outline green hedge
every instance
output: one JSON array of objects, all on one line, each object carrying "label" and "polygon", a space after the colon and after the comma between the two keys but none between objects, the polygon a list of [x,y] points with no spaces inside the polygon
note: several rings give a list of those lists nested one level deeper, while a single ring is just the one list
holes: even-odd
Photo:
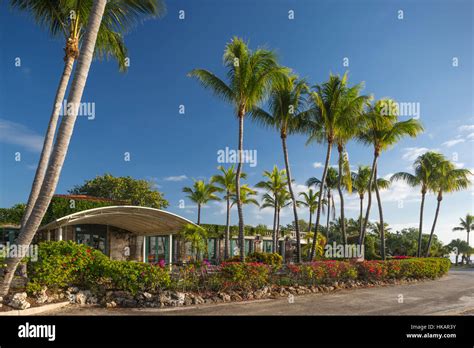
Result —
[{"label": "green hedge", "polygon": [[145,291],[153,291],[169,287],[171,281],[167,270],[158,266],[139,262],[111,260],[102,253],[87,246],[68,241],[59,241],[57,242],[44,242],[39,244],[38,261],[28,263],[28,273],[30,280],[27,287],[28,292],[33,293],[40,290],[44,286],[54,289],[62,289],[72,286],[130,291],[132,294],[140,290]]}]

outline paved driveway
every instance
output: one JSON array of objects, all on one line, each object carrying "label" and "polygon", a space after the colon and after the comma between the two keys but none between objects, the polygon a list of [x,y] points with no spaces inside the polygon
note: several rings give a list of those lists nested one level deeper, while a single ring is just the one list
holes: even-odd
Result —
[{"label": "paved driveway", "polygon": [[332,293],[303,295],[294,297],[294,303],[290,303],[286,298],[213,305],[205,305],[165,309],[113,309],[82,307],[72,306],[44,314],[49,315],[440,315],[457,314],[474,315],[474,269],[452,271],[446,276],[438,280],[421,282],[405,285],[349,290],[343,290]]}]

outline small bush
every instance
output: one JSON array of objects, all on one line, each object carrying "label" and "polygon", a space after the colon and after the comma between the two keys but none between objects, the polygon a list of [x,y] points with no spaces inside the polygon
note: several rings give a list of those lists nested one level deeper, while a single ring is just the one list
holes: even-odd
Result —
[{"label": "small bush", "polygon": [[214,286],[218,286],[221,291],[232,290],[253,290],[261,288],[269,283],[270,275],[270,267],[262,263],[257,263],[247,262],[243,263],[239,262],[225,262],[220,265],[218,272],[215,273],[213,279]]},{"label": "small bush", "polygon": [[254,262],[261,263],[271,266],[274,270],[280,269],[283,263],[283,259],[282,256],[277,253],[269,253],[257,252],[253,252],[246,257],[246,261],[250,262]]}]

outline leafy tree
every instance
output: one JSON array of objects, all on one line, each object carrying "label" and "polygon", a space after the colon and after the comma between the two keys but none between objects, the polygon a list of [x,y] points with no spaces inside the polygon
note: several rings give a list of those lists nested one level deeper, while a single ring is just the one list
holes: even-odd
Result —
[{"label": "leafy tree", "polygon": [[[282,77],[288,70],[278,65],[275,53],[265,49],[250,50],[247,43],[242,38],[234,37],[231,42],[226,45],[223,58],[224,64],[227,71],[228,82],[226,83],[210,71],[202,69],[196,69],[191,71],[187,76],[197,78],[204,87],[213,91],[215,95],[230,103],[234,108],[237,117],[239,122],[239,136],[238,147],[239,159],[236,174],[236,185],[237,207],[239,219],[239,239],[240,245],[244,245],[244,222],[242,206],[240,199],[240,181],[243,161],[241,157],[243,149],[244,125],[244,118],[247,113],[251,111],[266,99],[273,83]],[[246,255],[241,247],[240,254],[241,261],[244,261]]]},{"label": "leafy tree", "polygon": [[123,177],[115,177],[110,174],[105,174],[86,181],[81,185],[76,185],[73,189],[69,190],[69,194],[86,195],[96,197],[106,198],[117,201],[123,201],[133,205],[150,207],[160,209],[165,208],[169,205],[168,201],[163,198],[163,194],[153,188],[152,183],[146,180],[139,179],[135,179],[129,176]]},{"label": "leafy tree", "polygon": [[202,180],[195,181],[193,187],[184,187],[182,191],[188,194],[187,197],[192,201],[197,204],[198,212],[197,220],[197,224],[200,225],[201,217],[201,210],[202,206],[210,201],[214,200],[217,201],[221,199],[214,194],[221,191],[218,187],[214,186],[212,182],[207,184]]},{"label": "leafy tree", "polygon": [[457,240],[452,240],[448,245],[449,250],[450,250],[455,253],[455,257],[456,257],[455,261],[456,267],[458,264],[458,260],[460,255],[463,255],[461,263],[462,265],[464,258],[468,259],[468,258],[473,251],[473,248],[470,247],[467,242],[459,239],[455,239]]},{"label": "leafy tree", "polygon": [[23,216],[26,208],[26,204],[21,203],[13,205],[11,208],[0,208],[0,223],[5,224],[9,223],[12,224],[20,224],[22,216]]}]

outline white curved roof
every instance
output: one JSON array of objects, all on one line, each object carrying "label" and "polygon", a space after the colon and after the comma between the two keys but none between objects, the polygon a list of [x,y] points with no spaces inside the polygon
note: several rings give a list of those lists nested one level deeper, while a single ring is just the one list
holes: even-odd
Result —
[{"label": "white curved roof", "polygon": [[186,224],[196,224],[178,215],[155,208],[136,206],[108,206],[86,210],[71,214],[55,220],[41,227],[39,230],[52,230],[64,226],[80,224],[100,224],[113,226],[130,231],[138,235],[148,235],[175,234],[181,231]]}]

